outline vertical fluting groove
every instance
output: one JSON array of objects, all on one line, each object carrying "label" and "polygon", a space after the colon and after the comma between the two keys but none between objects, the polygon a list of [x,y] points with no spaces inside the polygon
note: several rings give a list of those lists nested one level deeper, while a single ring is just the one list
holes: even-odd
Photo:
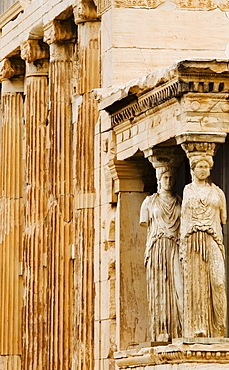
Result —
[{"label": "vertical fluting groove", "polygon": [[1,290],[0,297],[1,301],[0,310],[0,355],[4,355],[6,362],[7,369],[20,368],[21,340],[21,321],[20,317],[22,308],[22,283],[20,275],[20,263],[22,260],[22,213],[23,201],[21,197],[23,188],[22,179],[22,174],[23,170],[22,166],[23,114],[23,98],[22,93],[17,93],[11,94],[9,93],[2,96],[2,124],[0,137],[1,141],[0,169],[1,173],[0,180],[0,220],[1,224],[0,255],[0,278]]}]

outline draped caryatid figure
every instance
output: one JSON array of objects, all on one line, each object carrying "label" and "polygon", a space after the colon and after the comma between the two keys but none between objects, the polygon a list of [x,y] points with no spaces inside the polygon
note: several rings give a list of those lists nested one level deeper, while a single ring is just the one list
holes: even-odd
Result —
[{"label": "draped caryatid figure", "polygon": [[[224,261],[225,255],[223,241],[222,229],[221,224],[226,224],[226,205],[225,196],[222,190],[214,184],[209,182],[208,179],[213,163],[211,152],[213,143],[208,144],[209,151],[188,151],[187,145],[185,148],[189,158],[192,177],[192,182],[184,187],[181,218],[181,257],[183,262],[184,280],[184,330],[183,335],[186,337],[223,337],[226,332],[226,303],[225,280],[225,272]],[[199,145],[201,149],[204,146]]]},{"label": "draped caryatid figure", "polygon": [[147,238],[145,254],[145,260],[147,283],[147,288],[150,318],[150,332],[152,341],[167,341],[173,338],[180,337],[182,332],[182,288],[179,257],[179,235],[180,223],[181,199],[173,190],[177,170],[177,166],[169,166],[165,161],[157,162],[153,164],[156,169],[156,175],[158,183],[158,192],[146,198],[142,203],[140,215],[140,225],[147,227]]}]

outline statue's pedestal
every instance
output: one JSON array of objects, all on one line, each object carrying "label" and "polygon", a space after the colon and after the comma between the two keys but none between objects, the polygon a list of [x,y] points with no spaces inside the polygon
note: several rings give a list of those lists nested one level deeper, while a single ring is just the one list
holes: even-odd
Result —
[{"label": "statue's pedestal", "polygon": [[174,340],[171,344],[153,344],[149,347],[143,347],[139,346],[133,349],[114,353],[114,356],[116,364],[120,369],[141,370],[192,370],[197,369],[206,370],[210,369],[219,370],[229,369],[229,338],[183,338]]}]

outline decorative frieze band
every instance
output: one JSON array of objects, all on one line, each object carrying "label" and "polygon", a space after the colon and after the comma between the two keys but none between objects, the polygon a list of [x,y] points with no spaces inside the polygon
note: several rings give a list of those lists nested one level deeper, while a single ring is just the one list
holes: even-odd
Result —
[{"label": "decorative frieze band", "polygon": [[[114,5],[119,6],[134,8],[143,8],[154,9],[158,7],[160,5],[166,2],[164,1],[166,0],[137,0],[115,0],[113,3]],[[112,1],[110,0],[99,0],[98,3],[98,14],[102,14],[103,13],[112,5]]]},{"label": "decorative frieze band", "polygon": [[218,8],[221,10],[226,11],[228,11],[229,7],[229,1],[227,0],[180,0],[172,0],[177,6],[177,7],[182,9],[197,10],[203,10],[201,11],[208,10],[206,11],[212,10]]},{"label": "decorative frieze band", "polygon": [[[217,9],[217,8],[223,11],[229,11],[229,0],[171,0],[171,3],[173,3],[177,9],[194,10],[203,11],[207,11]],[[165,3],[166,0],[109,0],[98,0],[98,14],[104,13],[109,7],[114,6],[120,6],[134,8],[141,8],[154,9]]]}]

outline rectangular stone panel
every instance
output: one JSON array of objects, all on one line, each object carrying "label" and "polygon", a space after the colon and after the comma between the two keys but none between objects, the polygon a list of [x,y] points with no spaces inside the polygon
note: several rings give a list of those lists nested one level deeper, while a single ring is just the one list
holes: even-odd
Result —
[{"label": "rectangular stone panel", "polygon": [[167,48],[192,50],[199,49],[220,50],[225,49],[228,39],[229,21],[224,12],[218,11],[205,11],[199,12],[195,11],[156,9],[140,9],[116,8],[112,10],[112,20],[113,34],[112,45],[115,47],[127,47],[168,49]]},{"label": "rectangular stone panel", "polygon": [[128,81],[136,78],[145,76],[146,74],[173,64],[175,61],[183,59],[202,58],[208,59],[211,58],[217,58],[221,59],[226,57],[224,50],[193,50],[169,49],[169,48],[161,50],[157,49],[129,48],[111,48],[102,55],[102,81],[103,87],[109,87],[113,85],[120,85],[125,83]]}]

